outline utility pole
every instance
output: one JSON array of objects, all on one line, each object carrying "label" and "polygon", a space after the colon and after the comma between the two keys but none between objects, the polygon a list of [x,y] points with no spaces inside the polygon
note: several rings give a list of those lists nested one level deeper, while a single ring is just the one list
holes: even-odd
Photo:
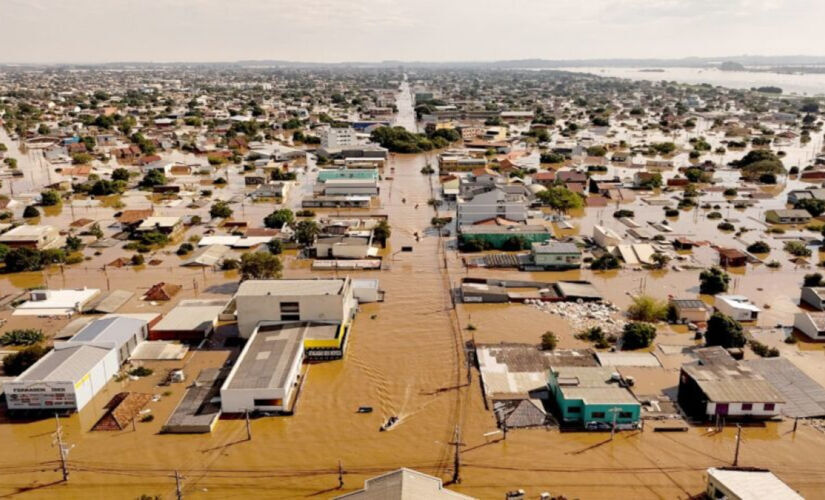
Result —
[{"label": "utility pole", "polygon": [[58,448],[61,465],[62,474],[64,482],[68,481],[69,473],[67,466],[67,453],[68,451],[62,440],[62,428],[60,423],[58,414],[55,412],[56,426],[56,430],[55,434],[56,442]]},{"label": "utility pole", "polygon": [[460,461],[460,446],[465,445],[461,441],[461,432],[460,425],[456,425],[455,430],[454,442],[448,444],[454,444],[454,468],[452,480],[453,484],[461,484],[460,469],[461,464]]},{"label": "utility pole", "polygon": [[612,441],[614,439],[617,421],[617,417],[619,412],[621,411],[621,407],[614,407],[609,410],[612,414],[613,414],[610,439]]},{"label": "utility pole", "polygon": [[251,441],[252,437],[251,430],[249,415],[249,411],[247,409],[245,412],[246,427],[247,437],[247,441]]},{"label": "utility pole", "polygon": [[342,461],[339,458],[338,463],[338,489],[340,489],[344,486]]},{"label": "utility pole", "polygon": [[734,460],[732,465],[735,466],[733,467],[738,466],[739,452],[740,449],[741,435],[742,428],[740,424],[737,424],[737,430],[736,443]]},{"label": "utility pole", "polygon": [[176,483],[176,496],[177,500],[182,500],[183,496],[182,495],[181,482],[181,478],[179,472],[175,469],[174,474],[174,475]]}]

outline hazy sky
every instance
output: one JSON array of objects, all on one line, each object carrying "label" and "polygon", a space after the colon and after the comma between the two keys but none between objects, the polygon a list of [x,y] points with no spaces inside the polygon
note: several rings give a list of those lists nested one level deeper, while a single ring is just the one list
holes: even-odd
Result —
[{"label": "hazy sky", "polygon": [[825,17],[825,0],[308,0],[0,0],[0,62],[216,61],[231,61],[241,59],[277,59],[299,61],[372,61],[392,59],[437,61],[518,59],[523,58],[569,59],[576,58],[719,56],[748,54],[769,55],[824,55],[822,22]]}]

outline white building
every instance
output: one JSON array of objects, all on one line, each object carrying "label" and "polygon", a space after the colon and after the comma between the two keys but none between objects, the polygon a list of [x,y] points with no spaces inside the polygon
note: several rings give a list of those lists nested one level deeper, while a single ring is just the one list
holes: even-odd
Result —
[{"label": "white building", "polygon": [[147,322],[139,319],[123,317],[110,317],[93,321],[66,342],[56,342],[53,350],[44,356],[22,374],[4,386],[8,408],[12,410],[34,410],[57,409],[80,410],[114,377],[137,345],[147,338]]},{"label": "white building", "polygon": [[100,289],[84,289],[46,290],[32,290],[29,295],[29,300],[19,305],[13,312],[13,316],[66,316],[79,312],[93,299],[100,294]]},{"label": "white building", "polygon": [[459,198],[457,205],[457,222],[459,226],[470,225],[483,221],[499,218],[514,222],[526,222],[528,215],[528,205],[526,197],[520,194],[512,194],[500,188],[496,188],[490,191],[474,195],[471,199]]},{"label": "white building", "polygon": [[621,236],[611,229],[603,227],[604,226],[595,225],[593,229],[593,239],[596,244],[597,245],[602,248],[606,248],[610,246],[616,246],[620,244],[622,240]]},{"label": "white building", "polygon": [[226,413],[239,413],[257,411],[283,412],[291,408],[291,399],[298,384],[298,378],[304,355],[303,345],[307,323],[275,324],[264,322],[255,328],[221,389],[221,401],[222,411]]},{"label": "white building", "polygon": [[271,280],[249,280],[242,282],[235,296],[237,311],[239,333],[242,338],[249,338],[259,323],[263,321],[278,323],[305,321],[345,325],[351,320],[355,313],[357,302],[354,297],[351,279],[347,277],[339,279],[293,279]]},{"label": "white building", "polygon": [[768,470],[753,469],[719,468],[710,468],[707,472],[708,476],[707,497],[713,499],[740,500],[802,500],[804,498]]},{"label": "white building", "polygon": [[441,479],[411,469],[404,468],[389,472],[365,481],[364,489],[356,491],[336,497],[336,500],[344,499],[349,500],[376,500],[399,499],[427,499],[436,500],[441,499],[470,500],[474,498],[444,488]]},{"label": "white building", "polygon": [[813,340],[825,340],[825,312],[802,312],[796,314],[794,320],[794,327]]},{"label": "white building", "polygon": [[762,310],[749,301],[748,297],[737,295],[716,295],[714,301],[714,307],[720,312],[738,321],[757,321],[759,312]]},{"label": "white building", "polygon": [[345,128],[327,127],[320,132],[321,146],[324,150],[339,149],[348,146],[352,146],[357,144],[357,138],[356,131],[350,127]]}]

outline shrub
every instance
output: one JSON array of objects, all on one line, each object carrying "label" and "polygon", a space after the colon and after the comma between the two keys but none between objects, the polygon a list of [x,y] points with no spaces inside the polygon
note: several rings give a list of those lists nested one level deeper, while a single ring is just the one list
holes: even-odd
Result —
[{"label": "shrub", "polygon": [[128,372],[129,375],[135,377],[144,377],[149,376],[153,374],[153,370],[149,368],[143,366],[139,366],[134,368]]},{"label": "shrub", "polygon": [[267,243],[267,247],[270,253],[274,255],[279,255],[283,253],[283,248],[280,240],[273,238]]},{"label": "shrub", "polygon": [[812,251],[803,243],[799,241],[787,241],[784,245],[784,250],[795,256],[800,257],[808,257],[812,255]]},{"label": "shrub", "polygon": [[176,254],[182,256],[187,254],[193,251],[194,250],[194,246],[190,243],[186,242],[183,242],[179,247],[176,252]]},{"label": "shrub", "polygon": [[751,244],[747,247],[747,251],[753,253],[770,253],[770,246],[765,242],[760,240]]},{"label": "shrub", "polygon": [[44,338],[42,330],[36,329],[16,329],[7,332],[0,336],[0,344],[5,345],[32,345],[41,342]]},{"label": "shrub", "polygon": [[542,350],[547,350],[552,351],[556,348],[558,343],[558,339],[556,335],[551,331],[547,331],[542,335],[541,340],[541,346]]},{"label": "shrub", "polygon": [[634,321],[653,322],[664,320],[667,314],[667,304],[663,301],[658,300],[652,296],[644,295],[633,297],[633,302],[629,307],[627,311],[628,317]]},{"label": "shrub", "polygon": [[621,209],[620,210],[614,211],[613,216],[615,218],[622,218],[626,217],[633,218],[635,215],[634,211],[631,210]]},{"label": "shrub", "polygon": [[714,211],[707,214],[707,218],[713,220],[720,219],[722,218],[722,214],[719,212]]},{"label": "shrub", "polygon": [[756,340],[750,340],[748,343],[754,353],[761,357],[778,357],[780,354],[778,349],[770,347]]},{"label": "shrub", "polygon": [[144,256],[140,254],[134,254],[131,258],[131,264],[136,266],[144,264],[145,260]]},{"label": "shrub", "polygon": [[717,225],[717,229],[724,231],[731,231],[735,230],[735,226],[732,224],[728,222],[722,222]]},{"label": "shrub", "polygon": [[666,209],[665,212],[665,216],[668,217],[678,217],[679,215],[679,210],[675,209]]},{"label": "shrub", "polygon": [[231,270],[238,269],[240,266],[240,261],[236,259],[226,259],[222,261],[221,269],[224,270]]}]

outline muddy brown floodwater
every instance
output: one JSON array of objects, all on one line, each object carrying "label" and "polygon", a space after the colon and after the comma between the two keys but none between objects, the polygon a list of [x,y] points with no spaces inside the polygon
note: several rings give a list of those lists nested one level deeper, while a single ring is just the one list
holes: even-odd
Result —
[{"label": "muddy brown floodwater", "polygon": [[[144,494],[175,498],[175,470],[180,473],[185,498],[326,498],[362,487],[364,479],[400,467],[412,467],[450,482],[453,475],[456,429],[460,429],[460,482],[450,488],[481,498],[502,498],[506,490],[524,488],[532,499],[544,491],[573,498],[687,498],[703,492],[707,467],[731,465],[735,444],[733,427],[718,433],[697,426],[684,433],[622,432],[611,442],[605,433],[561,433],[556,430],[512,430],[504,442],[484,435],[496,429],[494,417],[484,406],[477,371],[467,369],[463,347],[466,340],[536,342],[543,331],[553,328],[560,333],[562,348],[582,345],[571,336],[576,326],[526,305],[452,306],[451,290],[466,272],[457,254],[427,229],[434,211],[426,205],[437,179],[419,174],[428,156],[393,156],[382,189],[382,206],[374,211],[388,213],[394,231],[384,255],[388,268],[380,272],[354,272],[353,277],[379,277],[387,301],[360,307],[344,360],[310,365],[294,416],[253,419],[248,441],[244,420],[221,420],[209,435],[160,435],[159,430],[183,394],[185,384],[157,387],[167,362],[154,362],[155,375],[135,381],[113,382],[82,411],[62,420],[64,440],[72,447],[68,454],[69,482],[62,482],[53,437],[54,419],[0,424],[0,495],[17,498],[136,498]],[[825,466],[822,462],[825,435],[804,424],[793,434],[791,421],[744,428],[740,465],[767,467],[808,498],[825,498]],[[172,265],[167,268],[113,269],[107,272],[71,268],[47,274],[50,284],[140,290],[161,279],[186,285],[181,297],[202,296],[231,296],[237,275],[191,271]],[[696,272],[645,274],[626,271],[593,275],[590,271],[521,274],[516,272],[472,270],[469,275],[506,276],[553,280],[561,277],[590,279],[612,300],[626,305],[626,292],[642,285],[653,294],[684,293],[697,284]],[[123,389],[161,395],[159,401],[148,403],[155,419],[118,432],[89,432],[110,397]],[[189,353],[185,366],[190,381],[202,367],[221,365],[232,353],[223,349]],[[287,257],[286,277],[332,276],[336,273],[309,272],[307,263]],[[4,291],[45,281],[43,273],[7,277],[0,285]],[[773,273],[760,271],[743,275],[739,287],[755,288],[756,283],[773,282]],[[160,311],[171,307],[129,302],[128,311]],[[400,423],[387,432],[377,431],[389,415],[399,415]],[[345,472],[343,489],[336,489],[339,460]],[[372,414],[355,413],[360,404],[376,408]],[[404,244],[415,247],[412,253],[398,253]],[[775,291],[756,295],[758,300],[768,300]],[[584,217],[576,225],[592,225],[592,218]],[[782,279],[777,286],[783,296],[787,286]],[[673,332],[689,344],[691,336]],[[414,232],[424,236],[416,244]]]}]

